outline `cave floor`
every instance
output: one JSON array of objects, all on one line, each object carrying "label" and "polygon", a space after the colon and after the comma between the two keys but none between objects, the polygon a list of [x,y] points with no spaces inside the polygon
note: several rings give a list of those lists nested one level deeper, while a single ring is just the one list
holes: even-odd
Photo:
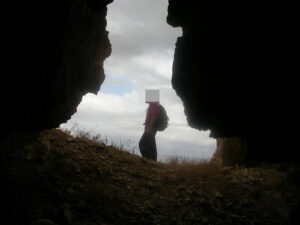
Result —
[{"label": "cave floor", "polygon": [[258,164],[254,166],[244,166],[222,167],[204,162],[200,163],[191,162],[187,163],[172,162],[168,163],[157,163],[104,144],[84,138],[76,138],[58,129],[53,129],[31,134],[14,152],[9,155],[7,162],[7,176],[2,179],[5,188],[0,192],[10,200],[1,204],[5,206],[5,214],[9,220],[8,224],[58,224],[91,225],[118,224],[122,225],[131,224],[135,225],[150,224],[160,225],[169,224],[179,225],[200,224],[226,225],[231,224],[248,224],[279,225],[290,224],[289,217],[292,208],[299,198],[297,172],[300,168],[296,165],[286,164]]}]

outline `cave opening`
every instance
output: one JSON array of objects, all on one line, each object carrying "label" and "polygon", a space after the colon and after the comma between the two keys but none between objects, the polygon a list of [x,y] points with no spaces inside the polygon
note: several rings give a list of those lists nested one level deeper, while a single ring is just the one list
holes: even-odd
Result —
[{"label": "cave opening", "polygon": [[155,3],[145,0],[130,0],[128,1],[116,1],[108,5],[107,20],[107,27],[112,48],[112,53],[104,63],[105,74],[106,78],[97,95],[91,94],[85,95],[77,109],[77,111],[67,123],[60,125],[64,128],[71,129],[75,127],[90,132],[94,135],[99,134],[107,142],[124,147],[126,149],[139,155],[138,143],[144,129],[145,111],[147,107],[145,103],[145,89],[159,89],[161,103],[166,109],[170,119],[168,129],[155,135],[158,151],[158,161],[164,161],[172,157],[196,160],[210,159],[216,148],[216,140],[209,137],[209,131],[204,132],[190,127],[187,123],[182,102],[173,89],[171,84],[172,66],[176,39],[182,34],[181,28],[173,28],[166,23],[168,1],[163,1]]},{"label": "cave opening", "polygon": [[[297,148],[299,115],[296,105],[298,84],[287,68],[292,68],[287,46],[294,47],[291,39],[296,24],[285,14],[293,14],[283,8],[284,4],[238,4],[236,10],[231,2],[200,1],[203,7],[198,7],[196,3],[176,0],[169,0],[167,25],[167,0],[161,1],[137,0],[115,1],[106,8],[114,0],[83,0],[55,1],[45,2],[31,1],[5,1],[3,13],[4,61],[3,85],[2,130],[0,145],[0,176],[2,183],[0,190],[2,220],[13,224],[154,224],[254,224],[299,224],[298,216],[300,195],[299,174],[299,160]],[[188,126],[185,113],[191,126],[200,129],[211,129],[211,135],[216,138],[221,160],[220,166],[213,163],[187,166],[178,164],[161,165],[117,150],[91,141],[74,138],[56,128],[61,127],[70,128],[77,124],[80,129],[124,147],[135,148],[142,134],[146,108],[144,91],[149,88],[156,88],[161,90],[161,102],[167,110],[171,125],[163,132],[157,134],[158,160],[163,161],[168,157],[208,158],[215,150],[215,140],[209,137],[209,132],[201,132]],[[176,40],[182,31],[170,26],[181,26],[183,30],[182,38]],[[245,160],[239,154],[246,149]],[[281,32],[290,28],[293,32]],[[292,91],[282,91],[286,87]],[[172,70],[173,55],[175,64]],[[134,153],[139,154],[137,147]],[[106,79],[103,84],[105,70]]]}]

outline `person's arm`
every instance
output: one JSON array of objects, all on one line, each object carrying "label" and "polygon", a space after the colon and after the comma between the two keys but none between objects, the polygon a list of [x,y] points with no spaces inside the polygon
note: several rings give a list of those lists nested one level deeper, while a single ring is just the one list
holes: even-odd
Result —
[{"label": "person's arm", "polygon": [[155,116],[152,116],[149,122],[149,123],[146,128],[146,132],[147,134],[151,134],[153,125],[154,125],[156,117],[155,119]]}]

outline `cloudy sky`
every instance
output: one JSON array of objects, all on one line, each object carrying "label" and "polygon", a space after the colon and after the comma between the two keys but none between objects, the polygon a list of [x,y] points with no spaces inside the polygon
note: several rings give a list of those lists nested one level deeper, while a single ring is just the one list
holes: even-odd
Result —
[{"label": "cloudy sky", "polygon": [[60,126],[64,128],[71,128],[76,124],[79,128],[95,135],[98,134],[117,145],[121,144],[129,149],[135,149],[135,154],[141,155],[137,146],[144,129],[145,111],[147,107],[145,103],[145,89],[160,89],[160,101],[165,107],[170,119],[169,126],[165,131],[157,133],[156,138],[158,153],[158,160],[162,161],[171,156],[176,156],[197,159],[209,159],[214,152],[216,143],[214,139],[209,138],[209,132],[203,132],[190,128],[187,124],[182,103],[180,99],[172,88],[171,84],[172,66],[176,38],[181,35],[181,28],[173,28],[166,23],[167,9],[168,0],[115,0],[108,8],[107,18],[108,22],[107,28],[112,46],[112,55],[104,63],[106,77],[105,81],[97,95],[91,94],[85,95],[76,112],[67,123]]}]

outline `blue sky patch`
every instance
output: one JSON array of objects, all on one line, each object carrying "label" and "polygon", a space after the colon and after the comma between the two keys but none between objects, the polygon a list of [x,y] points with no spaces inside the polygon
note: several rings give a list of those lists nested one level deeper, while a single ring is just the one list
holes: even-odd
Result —
[{"label": "blue sky patch", "polygon": [[110,94],[114,95],[123,96],[124,94],[132,92],[133,88],[133,84],[132,83],[129,79],[122,77],[114,76],[107,74],[104,82],[101,87],[100,92],[101,93]]}]

